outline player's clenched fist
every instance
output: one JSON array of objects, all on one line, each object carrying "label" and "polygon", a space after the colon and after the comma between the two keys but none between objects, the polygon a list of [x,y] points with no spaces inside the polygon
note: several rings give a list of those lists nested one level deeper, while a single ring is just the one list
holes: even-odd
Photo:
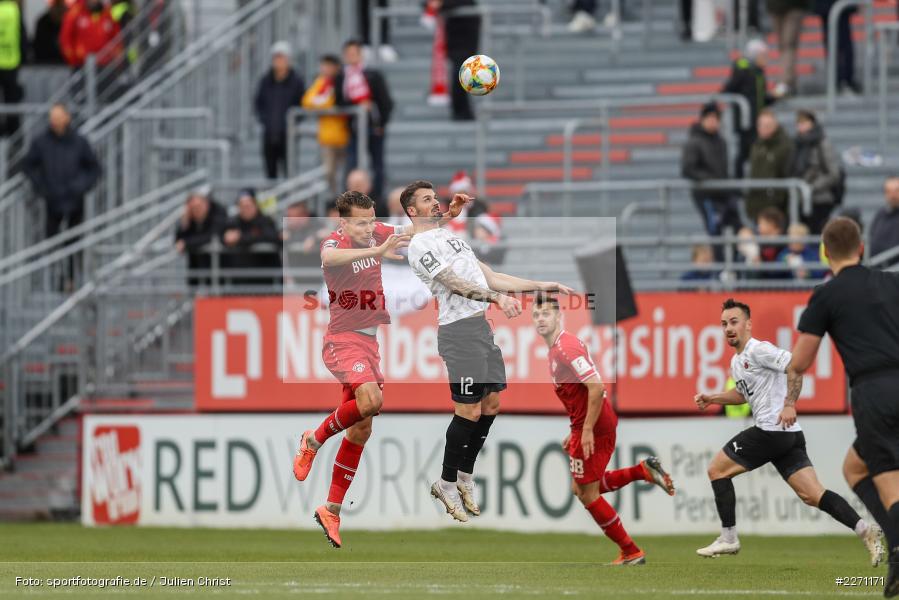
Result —
[{"label": "player's clenched fist", "polygon": [[700,410],[704,410],[712,403],[709,396],[702,394],[698,394],[694,396],[694,401]]},{"label": "player's clenched fist", "polygon": [[503,312],[506,317],[510,318],[514,318],[522,313],[522,306],[519,300],[510,296],[500,295],[497,300],[496,304]]}]

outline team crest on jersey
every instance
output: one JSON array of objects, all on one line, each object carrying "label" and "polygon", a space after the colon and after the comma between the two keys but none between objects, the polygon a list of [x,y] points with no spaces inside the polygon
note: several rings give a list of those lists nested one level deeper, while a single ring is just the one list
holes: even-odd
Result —
[{"label": "team crest on jersey", "polygon": [[440,266],[439,260],[434,256],[432,252],[428,251],[421,258],[419,262],[426,270],[429,273],[433,272],[436,268]]},{"label": "team crest on jersey", "polygon": [[744,367],[745,369],[749,369],[750,366],[748,361],[744,361]]},{"label": "team crest on jersey", "polygon": [[360,361],[355,363],[352,368],[354,372],[360,373],[364,371],[365,369],[365,365],[364,363]]}]

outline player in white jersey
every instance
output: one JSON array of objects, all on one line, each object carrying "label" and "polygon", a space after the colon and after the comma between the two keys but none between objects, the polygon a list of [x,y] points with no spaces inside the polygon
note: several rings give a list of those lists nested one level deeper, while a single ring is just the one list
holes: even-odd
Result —
[{"label": "player in white jersey", "polygon": [[732,478],[769,463],[773,464],[783,478],[803,502],[827,513],[853,531],[861,538],[869,552],[872,564],[876,566],[881,559],[883,551],[880,527],[865,522],[843,497],[822,486],[807,454],[804,435],[797,422],[795,404],[801,390],[802,380],[800,375],[786,375],[792,354],[769,343],[752,338],[750,306],[729,298],[722,306],[721,323],[727,342],[735,351],[730,365],[737,388],[721,393],[708,395],[700,393],[693,398],[701,411],[711,404],[749,404],[756,424],[733,437],[712,460],[708,470],[722,527],[721,534],[712,544],[696,551],[700,556],[711,557],[726,554],[736,554],[741,548],[736,529],[736,499]]},{"label": "player in white jersey", "polygon": [[431,487],[431,495],[442,502],[451,517],[463,522],[468,520],[468,512],[476,516],[481,512],[475,500],[472,474],[475,462],[499,409],[499,392],[506,388],[505,366],[500,348],[494,343],[492,330],[484,313],[491,302],[495,304],[510,318],[522,313],[521,303],[507,293],[534,291],[556,291],[568,294],[571,289],[554,282],[537,282],[495,272],[477,258],[467,243],[450,232],[439,227],[440,205],[431,183],[417,180],[405,188],[401,196],[401,204],[413,223],[414,235],[408,249],[408,261],[414,272],[429,288],[438,301],[438,352],[446,364],[451,395],[455,405],[454,416],[447,430],[442,475]]}]

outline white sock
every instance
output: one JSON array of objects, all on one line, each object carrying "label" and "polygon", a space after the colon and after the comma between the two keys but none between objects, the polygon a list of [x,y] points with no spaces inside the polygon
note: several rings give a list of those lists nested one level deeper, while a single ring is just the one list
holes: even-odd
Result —
[{"label": "white sock", "polygon": [[457,474],[458,479],[464,483],[469,484],[472,482],[473,476],[472,474],[463,472],[464,471],[458,471]]},{"label": "white sock", "polygon": [[316,440],[314,433],[311,433],[307,439],[307,444],[309,448],[316,451],[321,448],[322,444]]},{"label": "white sock", "polygon": [[721,539],[727,543],[736,543],[738,540],[736,527],[722,527],[721,532]]},{"label": "white sock", "polygon": [[867,532],[869,526],[863,519],[859,519],[859,520],[853,529],[858,537],[863,538]]},{"label": "white sock", "polygon": [[446,492],[454,492],[456,489],[456,482],[448,482],[441,478],[438,481],[440,487]]}]

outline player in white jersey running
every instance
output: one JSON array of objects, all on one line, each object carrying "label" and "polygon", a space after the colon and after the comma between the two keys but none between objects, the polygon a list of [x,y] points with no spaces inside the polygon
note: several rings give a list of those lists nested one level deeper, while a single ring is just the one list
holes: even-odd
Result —
[{"label": "player in white jersey running", "polygon": [[712,460],[708,470],[718,513],[722,523],[721,535],[711,544],[696,551],[700,556],[711,557],[726,554],[736,554],[741,548],[736,529],[736,499],[732,478],[769,463],[773,464],[783,478],[803,502],[827,513],[853,531],[861,538],[870,554],[872,565],[876,566],[883,556],[882,531],[877,525],[865,522],[843,497],[822,486],[807,454],[804,435],[797,422],[795,404],[801,390],[802,376],[786,375],[792,354],[769,343],[752,338],[750,306],[729,298],[722,306],[721,323],[727,342],[735,351],[730,367],[737,388],[721,393],[708,395],[699,393],[694,400],[701,411],[711,404],[749,404],[756,424],[733,437]]},{"label": "player in white jersey running", "polygon": [[481,512],[474,498],[473,467],[499,409],[499,393],[506,388],[505,366],[500,348],[494,343],[492,330],[484,314],[490,303],[496,304],[508,318],[518,316],[523,311],[519,300],[505,294],[532,291],[555,291],[567,294],[573,290],[554,282],[537,282],[495,272],[477,258],[467,243],[450,232],[440,228],[440,206],[432,184],[425,181],[416,181],[407,186],[401,195],[401,204],[413,223],[414,235],[408,249],[409,263],[415,273],[429,288],[438,301],[438,352],[446,364],[451,395],[455,405],[454,416],[447,430],[442,477],[431,486],[431,495],[442,503],[451,517],[462,522],[468,521],[468,512],[476,516]]}]

